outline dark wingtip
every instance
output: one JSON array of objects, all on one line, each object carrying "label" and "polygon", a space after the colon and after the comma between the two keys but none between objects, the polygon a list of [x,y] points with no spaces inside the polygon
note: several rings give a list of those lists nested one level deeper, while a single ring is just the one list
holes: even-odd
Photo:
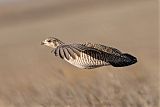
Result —
[{"label": "dark wingtip", "polygon": [[116,59],[116,61],[109,62],[112,66],[117,67],[122,67],[131,65],[136,63],[137,62],[137,58],[129,54],[126,53],[122,54],[122,56],[120,58]]},{"label": "dark wingtip", "polygon": [[137,58],[129,54],[125,53],[126,54],[122,54],[130,59],[130,63],[133,64],[137,62]]}]

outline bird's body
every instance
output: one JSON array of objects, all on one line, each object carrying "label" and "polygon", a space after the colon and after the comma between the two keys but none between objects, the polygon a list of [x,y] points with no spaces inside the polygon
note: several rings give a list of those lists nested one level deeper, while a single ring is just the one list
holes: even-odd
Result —
[{"label": "bird's body", "polygon": [[124,54],[118,50],[114,48],[106,46],[99,44],[86,43],[82,44],[66,44],[59,40],[55,38],[51,37],[49,38],[48,38],[44,41],[41,43],[43,44],[53,48],[53,49],[55,56],[58,56],[71,64],[77,67],[87,69],[91,69],[103,66],[111,65],[115,67],[120,67],[127,66],[133,64],[137,62],[137,59],[133,56],[129,54]]}]

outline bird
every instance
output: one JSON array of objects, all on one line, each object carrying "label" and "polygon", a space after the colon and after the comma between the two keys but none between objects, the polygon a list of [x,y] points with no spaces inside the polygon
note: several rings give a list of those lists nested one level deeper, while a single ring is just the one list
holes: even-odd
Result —
[{"label": "bird", "polygon": [[62,59],[79,68],[86,69],[92,69],[104,66],[108,66],[110,65],[114,67],[123,67],[131,65],[136,63],[137,62],[137,58],[136,57],[131,55],[132,54],[124,53],[123,53],[119,50],[115,48],[108,46],[107,46],[100,44],[96,44],[88,42],[84,43],[73,43],[67,44],[63,42],[57,38],[53,37],[49,37],[47,38],[41,42],[41,45],[44,45],[52,48],[51,54],[52,53],[54,53],[54,55]]}]

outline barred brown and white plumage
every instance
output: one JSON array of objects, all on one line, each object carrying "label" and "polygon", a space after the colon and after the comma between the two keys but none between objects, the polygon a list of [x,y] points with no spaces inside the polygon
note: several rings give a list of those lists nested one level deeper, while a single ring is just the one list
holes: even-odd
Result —
[{"label": "barred brown and white plumage", "polygon": [[82,44],[66,44],[59,40],[59,39],[52,37],[50,37],[41,42],[42,45],[45,45],[53,48],[53,51],[51,52],[54,52],[55,56],[58,56],[71,64],[77,67],[81,68],[90,69],[99,67],[104,66],[111,65],[115,67],[122,67],[131,65],[137,62],[137,59],[133,56],[129,54],[125,53],[123,53],[117,49],[99,44],[86,43]]}]

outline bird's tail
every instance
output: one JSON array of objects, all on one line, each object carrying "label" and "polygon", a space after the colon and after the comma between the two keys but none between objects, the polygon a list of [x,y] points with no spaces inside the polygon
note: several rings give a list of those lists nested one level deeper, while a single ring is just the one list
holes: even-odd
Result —
[{"label": "bird's tail", "polygon": [[122,67],[131,65],[137,62],[137,58],[129,54],[125,53],[124,54],[120,55],[122,56],[116,57],[114,61],[109,61],[110,64],[115,67]]}]

